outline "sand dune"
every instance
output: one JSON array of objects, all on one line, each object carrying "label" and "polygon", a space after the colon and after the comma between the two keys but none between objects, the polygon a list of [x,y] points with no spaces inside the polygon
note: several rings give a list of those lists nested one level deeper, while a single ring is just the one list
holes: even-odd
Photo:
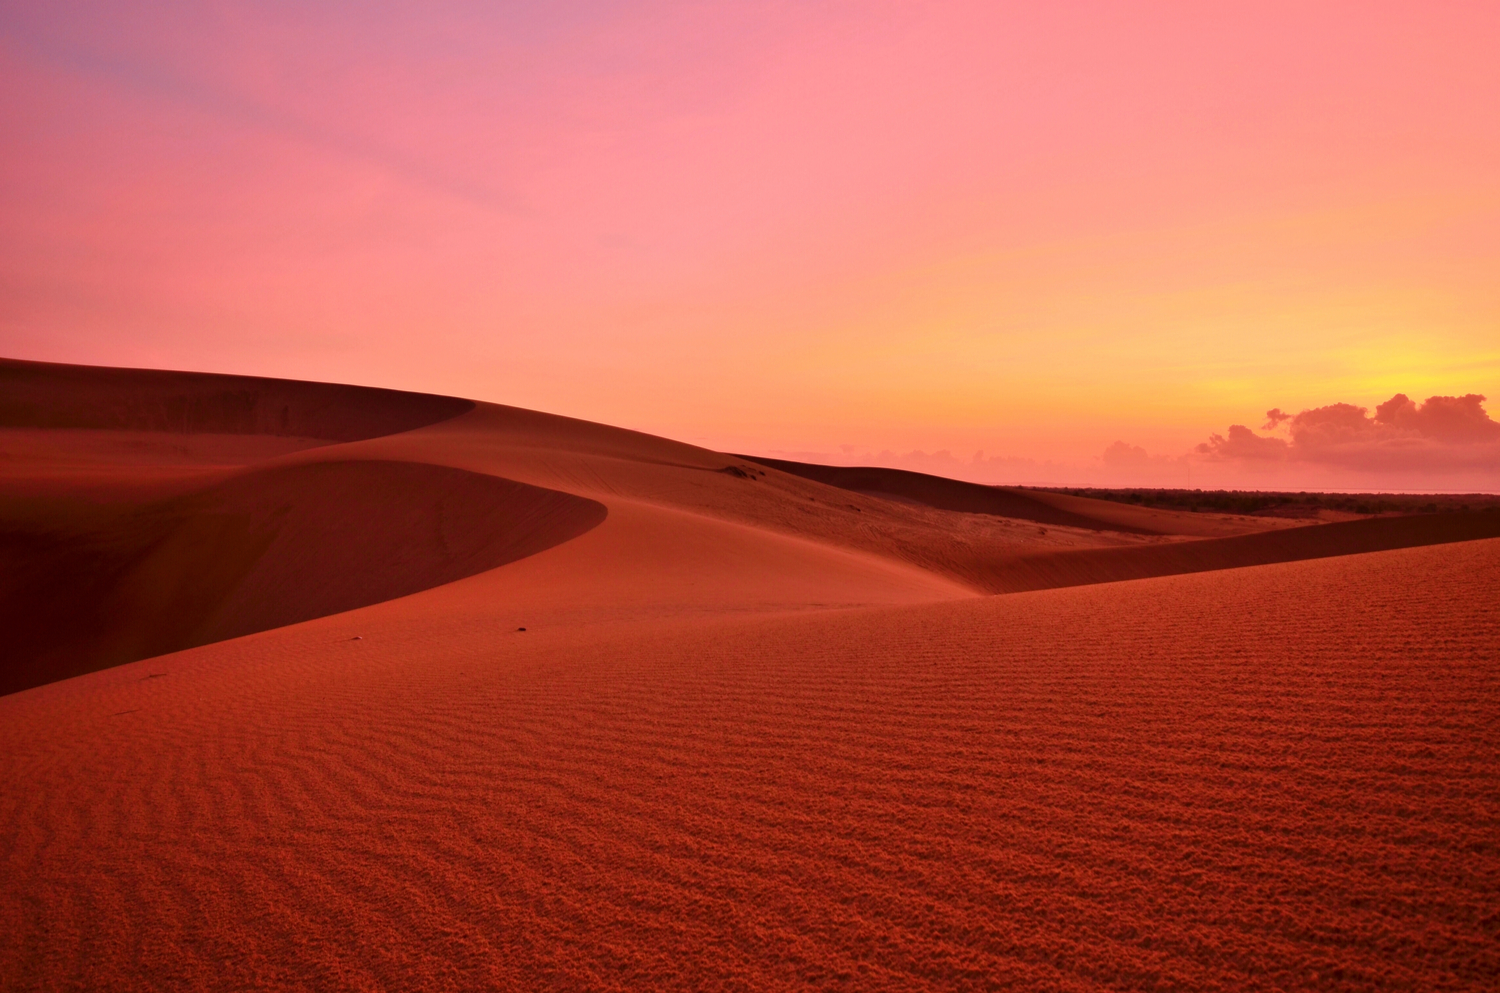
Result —
[{"label": "sand dune", "polygon": [[223,375],[79,366],[0,359],[0,424],[11,427],[131,430],[183,433],[263,434],[347,441],[404,431],[443,420],[473,408],[471,401],[374,388]]},{"label": "sand dune", "polygon": [[1008,593],[1236,568],[1274,563],[1500,537],[1500,513],[1468,512],[1437,515],[1366,519],[1239,536],[1143,546],[1026,553],[974,563],[972,572],[977,584],[991,593]]},{"label": "sand dune", "polygon": [[1485,989],[1500,965],[1491,924],[1500,869],[1491,839],[1500,710],[1494,677],[1500,542],[1491,541],[915,607],[518,631],[445,615],[446,594],[482,577],[389,603],[0,698],[0,825],[7,883],[0,907],[0,966],[15,988],[793,989],[838,986],[854,989]]},{"label": "sand dune", "polygon": [[1039,494],[910,481],[857,488],[643,434],[497,405],[380,395],[305,384],[25,366],[25,403],[0,402],[0,505],[10,685],[32,687],[0,698],[0,973],[7,989],[1181,989],[1487,989],[1500,967],[1494,926],[1500,857],[1491,841],[1500,767],[1500,514],[1441,515],[1276,529],[1198,514],[1110,517],[1091,500],[1047,506]]},{"label": "sand dune", "polygon": [[987,486],[905,470],[876,467],[842,467],[745,456],[759,464],[852,491],[890,497],[948,510],[989,515],[1061,526],[1109,530],[1123,533],[1217,537],[1256,532],[1286,526],[1287,521],[1223,514],[1199,514],[1121,504],[1115,502],[1014,487]]},{"label": "sand dune", "polygon": [[240,474],[196,493],[103,514],[52,514],[48,528],[10,534],[0,592],[0,620],[8,634],[8,660],[0,679],[2,693],[115,665],[391,599],[497,567],[574,537],[599,523],[607,511],[594,501],[484,475],[416,463],[357,461],[283,466]]}]

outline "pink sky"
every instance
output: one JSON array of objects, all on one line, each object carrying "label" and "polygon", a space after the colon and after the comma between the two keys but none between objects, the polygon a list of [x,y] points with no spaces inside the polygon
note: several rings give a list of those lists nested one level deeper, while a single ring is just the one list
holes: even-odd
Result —
[{"label": "pink sky", "polygon": [[[0,355],[47,360],[240,372],[455,393],[618,424],[728,450],[891,462],[989,481],[1500,490],[1500,454],[1481,402],[1470,435],[1433,435],[1428,397],[1500,396],[1500,5],[1461,3],[235,3],[0,3]],[[1366,410],[1335,443],[1308,433],[1336,403]],[[1397,424],[1375,413],[1399,392],[1417,413]],[[1270,408],[1310,416],[1264,428]]]}]

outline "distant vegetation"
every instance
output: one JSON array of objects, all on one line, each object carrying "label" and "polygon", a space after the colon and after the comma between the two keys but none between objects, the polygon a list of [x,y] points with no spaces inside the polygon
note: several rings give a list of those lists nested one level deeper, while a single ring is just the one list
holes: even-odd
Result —
[{"label": "distant vegetation", "polygon": [[1475,510],[1500,511],[1500,494],[1429,494],[1278,492],[1133,488],[1086,488],[1030,487],[1038,490],[1166,509],[1267,516],[1316,517],[1321,509],[1365,515],[1388,514],[1438,513]]}]

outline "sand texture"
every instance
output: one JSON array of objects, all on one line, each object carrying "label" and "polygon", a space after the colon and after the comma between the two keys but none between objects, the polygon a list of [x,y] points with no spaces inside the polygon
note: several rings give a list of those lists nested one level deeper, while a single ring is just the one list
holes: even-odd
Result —
[{"label": "sand texture", "polygon": [[[11,686],[0,704],[0,979],[5,990],[967,990],[1490,990],[1500,969],[1500,514],[1452,514],[1297,526],[1102,516],[1088,501],[1027,507],[1012,494],[986,509],[841,484],[632,432],[506,407],[421,397],[375,415],[302,384],[271,384],[236,408],[165,430],[142,415],[58,425],[46,397],[69,411],[104,378],[129,411],[199,388],[170,374],[39,367],[23,415],[0,403],[0,498]],[[248,414],[305,389],[324,406],[278,433]]]}]

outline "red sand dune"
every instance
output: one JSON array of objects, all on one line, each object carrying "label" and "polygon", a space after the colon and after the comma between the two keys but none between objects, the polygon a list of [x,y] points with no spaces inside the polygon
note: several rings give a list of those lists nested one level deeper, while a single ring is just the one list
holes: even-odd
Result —
[{"label": "red sand dune", "polygon": [[[109,596],[151,600],[77,633],[83,656],[149,618],[197,641],[262,630],[0,697],[0,973],[6,989],[1181,989],[1491,989],[1500,968],[1500,678],[1500,544],[1484,515],[1397,519],[1193,540],[902,503],[632,432],[488,404],[402,431],[334,444],[228,445],[222,419],[179,448],[141,438],[110,444],[90,428],[38,428],[44,391],[17,432],[52,431],[56,444],[8,447],[0,484],[10,552],[29,540],[63,577],[61,546],[141,539],[150,550],[113,578]],[[142,409],[171,381],[136,379]],[[120,523],[143,519],[167,529],[158,542]],[[1090,584],[985,597],[985,588]],[[49,657],[41,676],[66,676],[67,659]]]},{"label": "red sand dune", "polygon": [[102,428],[180,433],[258,434],[349,441],[408,430],[457,416],[475,406],[468,400],[373,388],[211,374],[76,366],[0,359],[0,424],[10,427],[65,429]]},{"label": "red sand dune", "polygon": [[1420,546],[1500,537],[1500,513],[1467,512],[1438,515],[1366,519],[1239,536],[1155,545],[1025,553],[973,563],[976,584],[993,593],[1007,593],[1209,571]]},{"label": "red sand dune", "polygon": [[19,532],[8,545],[0,591],[0,623],[7,632],[10,662],[0,676],[0,693],[387,600],[497,567],[574,537],[603,520],[606,510],[595,501],[485,475],[421,463],[360,461],[288,465],[236,474],[201,491],[102,514],[52,514],[48,531]]},{"label": "red sand dune", "polygon": [[949,510],[1027,520],[1045,524],[1109,530],[1126,533],[1218,537],[1261,531],[1293,523],[1288,521],[1217,513],[1201,514],[1138,506],[1038,490],[982,485],[905,470],[876,467],[841,467],[755,457],[757,463],[844,489],[894,498]]}]

